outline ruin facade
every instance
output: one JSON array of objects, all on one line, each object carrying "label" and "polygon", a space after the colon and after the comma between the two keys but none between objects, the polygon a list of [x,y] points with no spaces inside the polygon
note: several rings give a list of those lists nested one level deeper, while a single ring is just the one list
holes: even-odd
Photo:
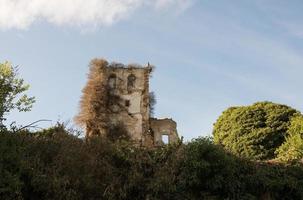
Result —
[{"label": "ruin facade", "polygon": [[[117,63],[108,63],[104,60],[95,59],[91,63],[91,70],[86,88],[84,88],[81,104],[81,110],[79,115],[80,123],[84,124],[86,129],[86,134],[88,137],[99,134],[104,135],[109,134],[109,129],[119,126],[123,126],[130,138],[137,143],[144,146],[158,146],[167,143],[174,143],[179,140],[176,123],[171,119],[158,119],[151,117],[151,113],[150,109],[151,103],[149,87],[149,81],[153,68],[151,65],[144,66],[136,65],[125,65]],[[88,115],[94,115],[90,119]]]}]

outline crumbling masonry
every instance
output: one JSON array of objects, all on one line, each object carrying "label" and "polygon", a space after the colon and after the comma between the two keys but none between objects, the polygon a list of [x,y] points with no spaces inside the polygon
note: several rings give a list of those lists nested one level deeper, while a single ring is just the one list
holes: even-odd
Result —
[{"label": "crumbling masonry", "polygon": [[162,145],[165,143],[174,143],[179,140],[176,127],[176,123],[171,119],[157,119],[151,117],[150,108],[150,104],[149,79],[153,69],[149,64],[145,67],[138,65],[126,65],[114,63],[109,64],[107,61],[100,59],[93,59],[90,64],[90,71],[87,84],[83,90],[83,95],[80,104],[80,112],[75,121],[86,129],[86,136],[100,135],[108,137],[113,134],[111,130],[118,130],[114,127],[123,127],[129,137],[138,144],[149,147]]}]

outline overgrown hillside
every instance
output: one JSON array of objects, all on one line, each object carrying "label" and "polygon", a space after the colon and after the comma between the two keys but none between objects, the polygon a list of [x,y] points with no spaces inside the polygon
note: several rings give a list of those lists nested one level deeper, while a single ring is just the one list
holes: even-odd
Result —
[{"label": "overgrown hillside", "polygon": [[303,168],[299,166],[280,165],[263,162],[254,162],[232,156],[220,147],[214,144],[210,138],[200,138],[186,144],[181,144],[154,149],[146,149],[133,146],[130,142],[121,140],[114,143],[101,138],[81,139],[66,131],[63,126],[59,126],[40,132],[31,133],[27,131],[16,133],[2,131],[0,135],[0,199],[102,199],[184,199],[303,199]]}]

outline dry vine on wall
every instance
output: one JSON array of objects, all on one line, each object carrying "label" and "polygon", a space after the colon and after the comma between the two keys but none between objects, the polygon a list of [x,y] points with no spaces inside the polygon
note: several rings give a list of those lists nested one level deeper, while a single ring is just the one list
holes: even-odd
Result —
[{"label": "dry vine on wall", "polygon": [[107,78],[106,69],[108,66],[108,62],[103,59],[93,59],[90,63],[90,71],[88,75],[88,80],[86,85],[82,91],[83,94],[81,98],[80,105],[80,110],[79,114],[75,118],[76,123],[82,127],[85,128],[88,135],[105,135],[107,131],[108,127],[108,116],[107,118],[108,112],[108,97]]}]

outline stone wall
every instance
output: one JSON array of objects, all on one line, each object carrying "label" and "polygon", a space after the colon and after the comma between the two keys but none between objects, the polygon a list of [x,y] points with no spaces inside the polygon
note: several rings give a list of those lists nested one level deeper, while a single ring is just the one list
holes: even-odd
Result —
[{"label": "stone wall", "polygon": [[171,119],[165,118],[167,119],[161,119],[151,118],[150,121],[150,127],[153,133],[154,143],[155,146],[159,146],[164,144],[163,140],[163,136],[168,136],[168,143],[175,143],[179,141],[179,138],[177,132],[177,126],[176,122]]},{"label": "stone wall", "polygon": [[151,70],[151,67],[126,66],[122,65],[112,64],[107,69],[108,82],[110,89],[111,94],[120,98],[113,106],[112,112],[108,115],[110,124],[115,125],[120,123],[124,124],[132,139],[143,143],[146,139],[144,134],[149,130],[149,88],[149,78]]},{"label": "stone wall", "polygon": [[86,136],[89,137],[96,135],[105,136],[115,136],[110,132],[117,127],[122,127],[127,132],[131,139],[135,141],[140,145],[151,147],[159,145],[163,145],[162,137],[166,135],[170,144],[179,141],[176,128],[176,123],[171,119],[160,119],[150,118],[150,104],[149,81],[150,75],[153,69],[149,64],[145,67],[138,65],[125,65],[117,63],[113,63],[109,64],[106,60],[100,59],[93,59],[90,64],[90,72],[88,76],[88,81],[83,90],[83,95],[80,102],[80,113],[75,119],[77,123],[86,129]]}]

